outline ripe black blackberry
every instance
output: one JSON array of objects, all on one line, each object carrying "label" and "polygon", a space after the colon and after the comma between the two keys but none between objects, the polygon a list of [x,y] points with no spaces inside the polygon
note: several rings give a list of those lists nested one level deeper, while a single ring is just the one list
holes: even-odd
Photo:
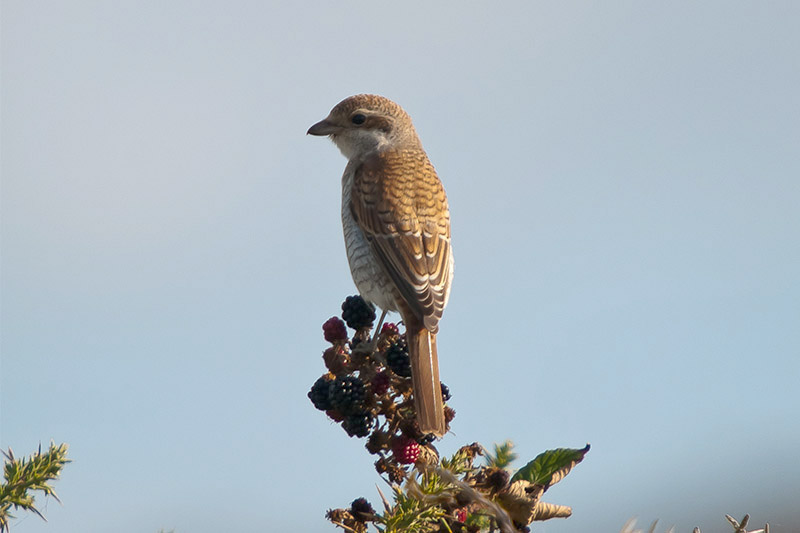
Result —
[{"label": "ripe black blackberry", "polygon": [[311,388],[307,395],[317,409],[324,411],[331,409],[331,404],[329,398],[329,391],[332,381],[323,377],[318,378]]},{"label": "ripe black blackberry", "polygon": [[451,394],[448,386],[441,382],[440,381],[443,402],[448,402],[451,398]]},{"label": "ripe black blackberry", "polygon": [[350,328],[357,330],[363,328],[371,328],[376,317],[375,309],[373,305],[367,302],[358,294],[353,296],[348,296],[342,306],[342,317]]},{"label": "ripe black blackberry", "polygon": [[436,437],[433,433],[428,433],[417,439],[417,442],[421,445],[427,445],[432,443],[435,441]]},{"label": "ripe black blackberry", "polygon": [[339,411],[344,414],[353,413],[363,406],[365,395],[365,386],[361,379],[355,376],[349,375],[345,375],[337,378],[330,383],[328,398],[331,408]]},{"label": "ripe black blackberry", "polygon": [[403,377],[411,377],[411,366],[407,343],[405,335],[403,335],[387,349],[386,354],[387,366],[396,374]]},{"label": "ripe black blackberry", "polygon": [[509,472],[504,469],[498,468],[490,468],[486,470],[487,482],[494,490],[499,491],[508,485],[510,478]]},{"label": "ripe black blackberry", "polygon": [[354,500],[351,504],[350,511],[356,520],[363,522],[374,520],[375,511],[371,505],[364,497]]},{"label": "ripe black blackberry", "polygon": [[369,412],[359,410],[347,416],[341,424],[350,437],[365,437],[368,435],[373,424],[373,417]]}]

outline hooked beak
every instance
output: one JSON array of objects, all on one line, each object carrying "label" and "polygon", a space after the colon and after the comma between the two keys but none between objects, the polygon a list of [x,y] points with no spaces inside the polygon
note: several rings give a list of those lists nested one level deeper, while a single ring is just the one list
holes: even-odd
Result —
[{"label": "hooked beak", "polygon": [[307,134],[318,136],[330,135],[338,132],[341,128],[335,124],[330,122],[327,118],[311,126],[307,132]]}]

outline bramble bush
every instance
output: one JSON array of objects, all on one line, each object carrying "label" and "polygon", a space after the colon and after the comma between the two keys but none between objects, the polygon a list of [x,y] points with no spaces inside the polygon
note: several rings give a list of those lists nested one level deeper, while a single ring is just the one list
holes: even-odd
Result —
[{"label": "bramble bush", "polygon": [[[481,531],[528,532],[531,522],[571,516],[570,507],[542,502],[541,497],[550,487],[564,478],[589,450],[589,445],[579,449],[563,448],[545,451],[521,468],[513,471],[511,464],[516,457],[510,440],[489,451],[477,443],[466,444],[450,457],[440,457],[435,445],[435,435],[422,433],[416,421],[408,350],[404,335],[397,324],[387,323],[374,335],[375,309],[359,296],[350,296],[342,305],[342,319],[333,316],[323,324],[324,339],[331,344],[322,355],[327,372],[316,380],[308,394],[313,405],[339,424],[350,437],[364,438],[367,451],[376,456],[375,469],[390,487],[389,499],[379,490],[382,504],[377,511],[364,497],[353,500],[349,507],[329,510],[326,516],[335,525],[349,532],[366,533],[370,524],[381,533],[420,532],[476,533]],[[441,384],[448,431],[455,417],[449,387]]]}]

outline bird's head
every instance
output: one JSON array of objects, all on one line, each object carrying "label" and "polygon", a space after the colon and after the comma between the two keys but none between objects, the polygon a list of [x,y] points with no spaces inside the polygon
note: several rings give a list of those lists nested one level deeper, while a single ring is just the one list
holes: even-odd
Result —
[{"label": "bird's head", "polygon": [[413,148],[421,146],[409,116],[399,105],[388,99],[377,95],[361,94],[347,98],[335,106],[326,118],[312,126],[307,133],[313,135],[330,137],[347,159],[362,159],[374,152],[392,148]]}]

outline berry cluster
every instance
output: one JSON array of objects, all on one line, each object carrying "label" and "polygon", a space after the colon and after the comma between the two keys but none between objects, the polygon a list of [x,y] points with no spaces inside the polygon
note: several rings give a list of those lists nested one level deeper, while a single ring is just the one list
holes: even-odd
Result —
[{"label": "berry cluster", "polygon": [[[495,448],[495,453],[482,467],[473,463],[476,457],[484,454],[483,447],[476,443],[462,447],[450,458],[440,457],[433,444],[437,436],[422,433],[416,419],[408,344],[405,333],[394,323],[379,324],[374,335],[375,308],[359,296],[350,296],[342,305],[341,317],[331,317],[322,326],[324,339],[330,343],[321,356],[328,371],[314,382],[308,393],[308,399],[351,437],[364,438],[367,452],[378,456],[374,464],[378,473],[393,485],[395,503],[391,506],[382,493],[383,511],[378,514],[365,498],[357,498],[348,508],[330,509],[325,516],[335,525],[351,533],[367,533],[369,524],[387,533],[418,532],[479,533],[505,523],[503,530],[529,533],[531,521],[570,516],[569,507],[543,503],[538,499],[551,484],[561,479],[576,464],[580,462],[589,448],[549,450],[512,475],[507,466],[513,459],[510,442]],[[451,398],[451,391],[444,383],[440,383],[447,430],[456,412],[446,404]],[[538,460],[546,472],[534,472]],[[541,479],[551,479],[547,484],[539,483]]]},{"label": "berry cluster", "polygon": [[[331,317],[322,326],[324,339],[332,345],[323,352],[323,360],[328,371],[315,381],[307,395],[315,408],[323,411],[352,437],[367,437],[366,447],[369,452],[379,457],[376,467],[379,473],[386,474],[391,482],[400,482],[405,478],[408,466],[422,461],[435,462],[438,456],[433,444],[435,435],[422,433],[416,421],[411,380],[411,367],[406,337],[394,323],[383,324],[378,335],[373,340],[372,329],[376,316],[374,307],[359,296],[349,296],[343,304],[341,318]],[[455,410],[445,405],[445,416],[448,426],[455,416]],[[446,403],[450,398],[450,390],[442,383],[442,396]],[[355,331],[349,338],[347,327]]]}]

